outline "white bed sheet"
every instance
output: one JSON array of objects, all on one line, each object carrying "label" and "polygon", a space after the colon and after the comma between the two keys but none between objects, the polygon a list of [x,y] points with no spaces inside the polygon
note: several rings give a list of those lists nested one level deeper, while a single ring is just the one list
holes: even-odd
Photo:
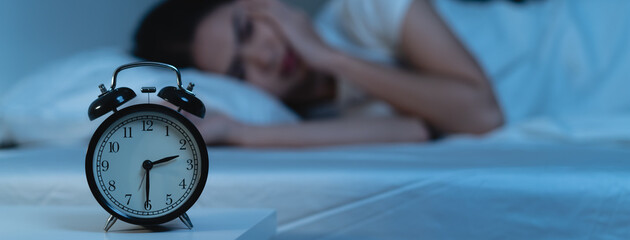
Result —
[{"label": "white bed sheet", "polygon": [[[278,212],[278,239],[425,239],[498,238],[521,239],[560,238],[567,239],[614,238],[630,238],[630,153],[630,149],[621,147],[554,144],[520,144],[473,140],[458,140],[436,144],[359,146],[303,150],[259,150],[231,148],[209,148],[211,166],[208,184],[196,206],[224,208],[275,208]],[[47,205],[58,206],[77,205],[97,207],[85,181],[84,170],[85,145],[65,147],[47,147],[7,150],[0,150],[0,205]]]},{"label": "white bed sheet", "polygon": [[[627,78],[630,74],[630,30],[629,1],[602,0],[598,1],[578,0],[530,1],[518,5],[510,1],[479,1],[435,0],[434,5],[441,16],[480,64],[490,79],[507,124],[524,124],[530,127],[537,125],[538,132],[561,133],[563,138],[577,137],[581,138],[583,134],[606,138],[621,137],[628,139],[629,133],[618,129],[624,129],[630,114],[630,82]],[[567,125],[578,133],[561,129]]]}]

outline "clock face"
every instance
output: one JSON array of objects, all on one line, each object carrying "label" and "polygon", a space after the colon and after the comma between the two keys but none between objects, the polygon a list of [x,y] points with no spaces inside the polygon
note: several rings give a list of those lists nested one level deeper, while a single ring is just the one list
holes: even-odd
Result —
[{"label": "clock face", "polygon": [[207,176],[208,163],[206,147],[199,133],[192,123],[176,112],[164,106],[148,104],[142,104],[129,107],[115,113],[106,120],[97,130],[91,141],[86,158],[86,173],[91,190],[98,202],[108,211],[120,219],[134,224],[158,224],[174,219],[191,207],[203,190]]}]

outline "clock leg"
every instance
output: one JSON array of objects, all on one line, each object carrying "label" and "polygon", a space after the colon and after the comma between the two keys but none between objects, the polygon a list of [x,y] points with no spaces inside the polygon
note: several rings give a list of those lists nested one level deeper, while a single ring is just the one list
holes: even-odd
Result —
[{"label": "clock leg", "polygon": [[113,225],[117,220],[117,218],[116,218],[112,215],[110,215],[110,216],[107,220],[106,224],[104,228],[105,232],[107,232]]},{"label": "clock leg", "polygon": [[179,219],[190,229],[194,228],[193,227],[193,225],[190,219],[186,213],[183,213],[183,214],[179,216]]}]

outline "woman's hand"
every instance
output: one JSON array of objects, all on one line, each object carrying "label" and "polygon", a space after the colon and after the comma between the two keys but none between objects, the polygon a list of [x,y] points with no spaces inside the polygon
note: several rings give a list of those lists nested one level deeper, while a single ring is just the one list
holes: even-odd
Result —
[{"label": "woman's hand", "polygon": [[288,6],[277,0],[240,0],[252,17],[267,22],[283,37],[307,65],[316,70],[326,71],[331,58],[336,51],[323,42],[317,33],[316,33],[308,16],[303,12]]},{"label": "woman's hand", "polygon": [[187,116],[196,126],[202,135],[207,145],[217,145],[234,144],[234,140],[233,137],[237,130],[245,126],[244,124],[240,123],[225,115],[220,113],[213,113],[208,115],[203,119],[193,116]]}]

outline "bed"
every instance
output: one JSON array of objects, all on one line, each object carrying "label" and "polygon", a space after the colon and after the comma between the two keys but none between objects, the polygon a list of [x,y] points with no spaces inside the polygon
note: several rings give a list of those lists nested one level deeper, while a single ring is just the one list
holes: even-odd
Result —
[{"label": "bed", "polygon": [[[195,208],[272,208],[277,210],[277,239],[500,239],[527,239],[538,238],[563,239],[590,239],[595,238],[622,239],[630,236],[627,224],[630,220],[630,180],[630,149],[624,147],[565,144],[512,144],[480,139],[459,139],[433,144],[418,144],[355,146],[298,150],[279,149],[265,150],[230,148],[208,148],[211,161],[209,181]],[[97,206],[86,184],[83,163],[85,144],[63,147],[38,147],[0,151],[0,205],[69,206]],[[2,224],[10,224],[10,218],[5,218]]]},{"label": "bed", "polygon": [[[599,49],[584,53],[570,51],[576,44],[570,36],[582,34],[580,26],[563,27],[562,23],[591,3],[584,1],[568,12],[557,7],[568,3],[560,1],[538,1],[518,13],[508,1],[495,1],[488,7],[470,8],[470,2],[440,1],[438,7],[458,34],[467,41],[472,52],[490,51],[481,61],[494,79],[503,79],[497,86],[503,107],[522,104],[522,95],[504,89],[514,89],[533,96],[551,95],[510,114],[509,119],[529,118],[482,137],[452,136],[437,142],[414,144],[383,144],[301,149],[252,149],[228,147],[209,147],[210,175],[205,190],[193,209],[268,208],[277,210],[277,239],[630,239],[630,127],[627,68],[618,68],[593,83],[593,75],[607,70],[608,62],[630,62],[628,54],[607,54]],[[32,10],[32,1],[0,2],[1,29],[14,33],[11,38],[0,38],[2,69],[8,76],[0,79],[0,142],[0,156],[0,206],[99,207],[90,192],[85,179],[84,164],[87,141],[100,121],[89,122],[86,107],[99,93],[98,84],[107,83],[116,66],[138,60],[125,53],[131,26],[153,1],[136,1],[122,13],[118,7],[123,1],[111,1],[85,8],[70,1],[57,1]],[[296,116],[264,93],[230,79],[189,69],[182,72],[184,82],[195,81],[197,94],[208,106],[209,111],[218,111],[250,124],[291,123],[298,121]],[[564,42],[550,42],[541,37],[545,47],[533,52],[527,41],[515,41],[524,45],[497,44],[479,36],[495,36],[518,40],[522,33],[536,30],[525,20],[535,8],[547,9],[546,14],[556,17],[553,29],[566,29]],[[49,35],[59,30],[66,35],[87,30],[83,24],[62,24],[73,17],[69,11],[104,27],[97,40],[86,35],[66,43],[36,35],[40,21],[25,21],[22,17],[34,12],[59,21],[44,22]],[[125,81],[125,85],[136,88],[153,83],[160,89],[170,76],[162,72],[140,71],[129,74],[127,78],[143,78],[145,82]],[[544,60],[537,64],[523,60],[524,55],[542,59],[566,58],[575,66],[606,66],[583,74],[576,73],[576,68],[551,67]],[[544,81],[559,80],[571,82],[575,94],[558,94],[567,90]],[[104,24],[102,15],[89,16],[98,11],[115,14],[122,20]],[[501,26],[470,32],[470,25],[489,26],[491,21]],[[577,99],[584,90],[597,89],[592,99]],[[520,28],[500,27],[512,17]],[[14,29],[4,23],[24,22],[24,29]],[[514,54],[499,55],[510,47],[516,47]],[[11,218],[5,216],[0,224],[11,225]],[[610,39],[627,39],[625,33]],[[528,86],[518,86],[525,78]],[[32,28],[28,34],[18,34]]]}]

